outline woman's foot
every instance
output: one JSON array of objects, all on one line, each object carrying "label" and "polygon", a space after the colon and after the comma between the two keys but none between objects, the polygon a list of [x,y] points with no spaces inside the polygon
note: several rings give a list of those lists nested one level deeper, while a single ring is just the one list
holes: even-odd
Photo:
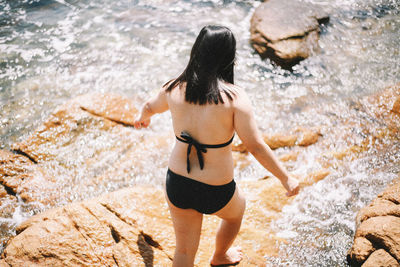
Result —
[{"label": "woman's foot", "polygon": [[225,254],[221,255],[216,255],[214,254],[210,262],[211,266],[232,266],[236,265],[242,260],[243,256],[242,252],[240,247],[232,247],[228,249],[228,250]]}]

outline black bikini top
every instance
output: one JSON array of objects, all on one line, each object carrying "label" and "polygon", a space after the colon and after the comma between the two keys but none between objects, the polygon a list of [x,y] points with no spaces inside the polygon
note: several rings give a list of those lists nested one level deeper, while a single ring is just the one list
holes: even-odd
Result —
[{"label": "black bikini top", "polygon": [[206,153],[207,151],[206,147],[207,148],[221,148],[227,146],[232,143],[232,142],[234,138],[234,134],[232,137],[228,142],[221,144],[212,145],[208,144],[202,144],[198,142],[194,139],[188,133],[183,131],[182,133],[181,131],[180,137],[176,136],[177,140],[188,144],[187,153],[187,172],[190,173],[190,163],[189,156],[193,145],[196,148],[198,160],[200,165],[200,169],[203,169],[204,165],[204,161],[202,153]]}]

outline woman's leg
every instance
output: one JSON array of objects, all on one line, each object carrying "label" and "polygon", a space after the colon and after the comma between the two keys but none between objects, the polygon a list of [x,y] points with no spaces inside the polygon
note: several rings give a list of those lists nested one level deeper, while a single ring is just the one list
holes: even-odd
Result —
[{"label": "woman's leg", "polygon": [[170,212],[174,227],[176,239],[176,247],[173,262],[173,267],[189,267],[194,265],[194,261],[197,250],[198,249],[201,231],[203,214],[200,213],[192,209],[181,209],[174,206],[167,198],[168,203]]},{"label": "woman's leg", "polygon": [[215,251],[213,256],[211,260],[211,265],[230,264],[234,264],[239,262],[242,258],[242,254],[240,248],[231,248],[231,244],[232,245],[240,229],[241,224],[245,208],[245,200],[243,196],[242,196],[238,187],[237,186],[234,195],[228,204],[224,208],[214,214],[222,219],[221,223],[217,232],[216,239]]}]

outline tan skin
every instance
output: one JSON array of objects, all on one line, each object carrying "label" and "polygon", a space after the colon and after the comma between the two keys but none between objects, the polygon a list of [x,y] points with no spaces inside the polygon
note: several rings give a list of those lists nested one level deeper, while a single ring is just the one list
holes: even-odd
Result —
[{"label": "tan skin", "polygon": [[[151,115],[170,110],[172,117],[174,133],[178,137],[182,131],[186,131],[200,143],[209,144],[219,144],[227,142],[236,132],[239,137],[247,148],[264,167],[280,180],[287,192],[287,196],[292,196],[297,194],[299,190],[299,182],[288,174],[265,143],[262,138],[255,121],[250,101],[244,90],[237,86],[220,82],[222,86],[235,94],[232,101],[222,92],[224,103],[201,105],[189,104],[184,99],[185,85],[177,86],[170,92],[165,92],[165,87],[155,96],[145,103],[139,116],[135,122],[135,128],[149,127]],[[233,170],[234,170],[231,146],[214,149],[208,149],[204,156],[204,170],[200,169],[196,154],[192,151],[190,155],[191,172],[187,174],[186,163],[187,144],[177,140],[170,157],[169,167],[173,172],[207,184],[216,185],[222,185],[230,182],[234,177]],[[213,214],[222,219],[216,238],[215,250],[210,263],[214,265],[238,263],[242,258],[241,248],[231,247],[239,231],[245,208],[245,200],[237,186],[234,195],[225,207]],[[176,248],[173,263],[173,267],[182,267],[193,266],[196,252],[199,244],[203,214],[191,209],[181,209],[174,206],[166,197],[169,207],[176,237]]]}]

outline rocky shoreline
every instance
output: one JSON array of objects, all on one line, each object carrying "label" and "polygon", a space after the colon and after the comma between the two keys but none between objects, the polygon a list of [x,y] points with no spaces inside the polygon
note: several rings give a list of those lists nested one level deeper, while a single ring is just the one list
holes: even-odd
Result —
[{"label": "rocky shoreline", "polygon": [[[12,145],[12,151],[0,150],[0,205],[7,203],[0,211],[2,217],[11,218],[19,202],[30,205],[31,209],[45,210],[17,225],[16,236],[1,240],[5,245],[0,261],[0,266],[162,266],[170,266],[174,249],[174,234],[162,188],[158,186],[135,184],[137,174],[155,166],[166,166],[166,162],[160,162],[151,155],[152,151],[168,153],[167,143],[173,138],[168,132],[160,136],[144,138],[131,127],[137,110],[132,100],[117,94],[87,94],[72,100],[57,108],[41,126],[23,141]],[[272,149],[289,148],[283,152],[279,151],[279,159],[287,165],[306,156],[308,146],[319,146],[324,153],[317,158],[319,169],[305,177],[299,177],[302,187],[309,186],[325,178],[343,160],[352,160],[371,148],[383,151],[391,145],[382,141],[385,137],[398,142],[400,131],[400,83],[346,107],[353,112],[350,118],[337,118],[338,129],[327,129],[322,127],[308,128],[300,125],[288,132],[276,134],[264,133],[264,140]],[[251,43],[262,57],[268,57],[287,70],[317,51],[320,25],[329,21],[329,16],[313,7],[301,5],[305,12],[298,12],[299,3],[290,1],[284,5],[290,5],[295,9],[282,14],[282,1],[270,0],[258,6],[251,21]],[[356,220],[357,227],[353,247],[348,251],[347,260],[353,266],[399,266],[400,256],[399,179],[369,205],[360,211]],[[280,216],[283,207],[293,201],[285,196],[285,192],[276,178],[260,177],[255,181],[238,181],[247,198],[247,208],[241,232],[235,242],[243,248],[245,256],[240,266],[265,266],[267,257],[277,256],[279,244],[286,241],[271,230],[271,223]],[[201,242],[196,261],[196,266],[206,266],[211,255],[218,220],[211,216],[205,216]],[[236,166],[244,167],[249,164],[246,147],[236,142],[232,147]],[[342,140],[343,145],[336,149],[323,136],[327,132],[337,140]],[[284,29],[280,33],[274,32],[276,21],[272,21],[271,12],[276,14]],[[354,133],[352,123],[358,126],[363,138]],[[337,106],[325,107],[324,112],[337,111]],[[311,112],[321,112],[318,107],[310,107]],[[147,153],[144,161],[138,151]]]},{"label": "rocky shoreline", "polygon": [[[113,135],[126,141],[117,143],[111,150],[117,153],[124,153],[115,163],[119,167],[105,170],[101,173],[89,171],[109,163],[103,160],[105,153],[101,143],[97,143],[88,157],[83,160],[90,176],[85,176],[85,180],[80,182],[80,186],[88,186],[105,181],[104,175],[118,175],[113,170],[121,171],[120,166],[135,161],[130,155],[135,151],[132,144],[138,140],[128,141],[127,131],[132,131],[131,122],[136,111],[129,99],[117,95],[101,94],[89,94],[72,100],[59,108],[33,133],[26,140],[12,146],[14,151],[0,151],[0,188],[4,188],[1,200],[6,202],[12,198],[17,201],[16,194],[25,202],[34,205],[60,206],[35,215],[17,227],[17,235],[9,240],[2,255],[2,264],[6,266],[38,265],[64,266],[85,265],[105,265],[154,264],[164,266],[170,262],[173,254],[174,235],[163,191],[159,187],[138,185],[78,203],[64,204],[65,199],[69,196],[62,193],[62,184],[54,174],[61,172],[54,169],[71,170],[70,166],[65,166],[63,157],[73,157],[81,147],[80,142],[85,136],[96,131],[96,135],[113,133]],[[269,230],[269,223],[277,217],[283,206],[290,201],[277,179],[262,179],[258,181],[240,182],[240,186],[248,197],[248,209],[242,232],[237,240],[246,250],[246,259],[243,264],[258,266],[263,264],[265,255],[273,255],[277,254],[276,243],[282,241]],[[204,223],[204,231],[197,264],[201,267],[208,262],[213,245],[213,239],[218,223],[213,217],[207,217]],[[309,131],[295,129],[291,137],[295,142],[285,143],[286,135],[276,135],[268,137],[269,142],[283,146],[296,145],[300,147],[313,144],[319,139],[317,133],[311,135],[313,141],[306,144],[303,140],[309,140]],[[329,175],[329,171],[321,170],[312,174],[302,182],[304,187],[314,183]],[[71,177],[76,172],[63,172]],[[236,145],[232,150],[236,150],[241,145]],[[49,170],[48,164],[54,168]],[[247,151],[240,151],[237,155]]]},{"label": "rocky shoreline", "polygon": [[[35,215],[17,227],[17,235],[9,240],[3,253],[1,262],[3,266],[22,266],[28,264],[60,266],[89,265],[109,265],[148,264],[163,265],[170,264],[174,245],[173,231],[162,189],[154,186],[137,185],[92,199],[60,206]],[[55,186],[58,180],[41,166],[53,161],[57,151],[62,151],[63,146],[76,147],[80,139],[75,133],[75,141],[67,140],[63,133],[69,135],[73,125],[77,125],[79,121],[74,113],[65,112],[65,107],[71,107],[79,114],[79,118],[87,118],[80,134],[86,135],[86,131],[93,131],[93,119],[99,132],[113,130],[117,137],[126,134],[125,128],[129,128],[129,113],[134,114],[135,110],[128,104],[129,100],[121,96],[95,94],[77,98],[56,110],[47,122],[26,140],[13,146],[20,154],[4,151],[0,153],[0,166],[1,200],[5,201],[18,195],[23,201],[35,203],[56,203],[62,196]],[[270,228],[270,223],[278,217],[283,207],[292,201],[285,196],[284,190],[275,178],[268,178],[255,181],[240,181],[239,185],[247,196],[248,204],[242,230],[236,242],[244,248],[245,256],[243,266],[259,266],[265,264],[265,256],[273,256],[278,253],[277,243],[285,241],[276,236]],[[371,115],[385,123],[389,129],[386,134],[397,136],[400,122],[395,103],[399,100],[400,84],[364,100],[364,105],[368,105]],[[206,216],[201,244],[196,265],[201,266],[207,264],[212,252],[214,233],[218,222],[213,216]],[[300,139],[293,142],[295,135],[289,134],[269,136],[266,140],[276,144],[288,146],[295,145],[301,150],[305,133],[315,132],[307,140],[318,140],[308,144],[317,146],[320,133],[310,130],[304,130]],[[379,229],[375,227],[365,227],[362,223],[376,221],[369,215],[377,211],[367,208],[367,212],[362,210],[357,221],[362,222],[356,236],[355,244],[366,243],[364,238],[369,236],[365,229]],[[329,176],[329,169],[323,169],[301,178],[303,188]],[[385,220],[397,214],[396,202],[392,202]],[[232,150],[237,150],[236,155],[245,154],[247,150],[237,143]],[[88,177],[84,184],[88,185],[99,182],[99,176]],[[368,249],[368,253],[364,251],[361,255],[380,255],[384,251]],[[355,248],[349,253],[351,262],[361,257],[355,255],[360,249]],[[361,152],[364,148],[350,149],[342,152],[347,155]],[[85,112],[81,107],[89,98],[91,104],[84,107],[92,113]],[[114,149],[119,152],[129,143],[119,143],[120,147]],[[398,257],[390,246],[389,254]],[[71,125],[71,118],[76,118],[76,123]],[[60,138],[66,142],[58,142],[56,138]],[[120,111],[115,107],[126,107]],[[239,156],[236,165],[242,161]],[[46,151],[43,147],[52,148]],[[374,205],[383,201],[377,200]],[[64,122],[66,126],[60,130]],[[88,158],[86,162],[94,162]],[[113,116],[111,121],[107,116]]]}]

